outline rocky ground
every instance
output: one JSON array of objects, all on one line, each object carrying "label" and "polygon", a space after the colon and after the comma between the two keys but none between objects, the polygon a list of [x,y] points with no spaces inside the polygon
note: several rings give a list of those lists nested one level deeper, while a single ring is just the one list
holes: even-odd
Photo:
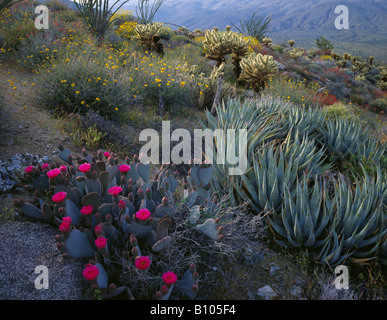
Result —
[{"label": "rocky ground", "polygon": [[[82,281],[82,272],[83,266],[79,261],[71,260],[64,260],[56,246],[56,242],[54,236],[58,233],[51,227],[40,223],[22,222],[8,222],[4,223],[0,223],[0,264],[0,300],[79,300],[84,298],[81,287]],[[47,267],[48,273],[48,289],[36,289],[35,284],[36,279],[43,273],[35,273],[35,269],[38,265]]]}]

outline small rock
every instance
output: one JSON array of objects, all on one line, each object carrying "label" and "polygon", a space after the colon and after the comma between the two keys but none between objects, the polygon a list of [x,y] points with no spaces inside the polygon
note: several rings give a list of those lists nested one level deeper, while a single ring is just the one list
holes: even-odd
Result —
[{"label": "small rock", "polygon": [[294,298],[301,298],[302,293],[303,291],[301,287],[296,285],[294,286],[290,289],[290,295]]},{"label": "small rock", "polygon": [[278,299],[278,295],[277,294],[270,286],[266,285],[266,286],[259,289],[258,288],[257,295],[260,297],[266,300],[274,300]]},{"label": "small rock", "polygon": [[256,253],[249,258],[251,259],[252,263],[256,264],[261,263],[264,261],[264,254],[263,252],[260,252]]},{"label": "small rock", "polygon": [[278,271],[282,270],[277,266],[271,266],[270,271],[270,277],[274,278],[273,277],[278,273]]}]

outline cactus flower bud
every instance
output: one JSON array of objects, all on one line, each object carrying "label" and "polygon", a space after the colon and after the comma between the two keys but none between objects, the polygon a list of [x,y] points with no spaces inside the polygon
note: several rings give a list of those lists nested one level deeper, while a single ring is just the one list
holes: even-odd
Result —
[{"label": "cactus flower bud", "polygon": [[137,256],[138,254],[138,248],[137,247],[133,247],[131,250],[131,252],[133,256]]},{"label": "cactus flower bud", "polygon": [[194,271],[192,275],[194,280],[198,280],[199,278],[199,274],[196,270],[195,273]]},{"label": "cactus flower bud", "polygon": [[125,209],[126,208],[126,204],[124,200],[120,200],[118,204],[119,209]]},{"label": "cactus flower bud", "polygon": [[58,242],[60,243],[57,243],[57,247],[60,251],[63,247],[65,245],[61,242]]},{"label": "cactus flower bud", "polygon": [[105,221],[107,222],[111,222],[112,220],[112,216],[109,214],[108,213],[105,217]]},{"label": "cactus flower bud", "polygon": [[161,300],[163,296],[163,295],[161,291],[157,291],[156,294],[156,298],[157,300]]},{"label": "cactus flower bud", "polygon": [[54,239],[58,242],[62,241],[61,240],[61,235],[57,235],[53,237],[55,238]]},{"label": "cactus flower bud", "polygon": [[66,260],[70,258],[69,254],[68,253],[64,253],[63,255],[62,253],[62,258]]},{"label": "cactus flower bud", "polygon": [[168,293],[169,289],[166,285],[162,285],[160,290],[164,296],[165,295]]},{"label": "cactus flower bud", "polygon": [[193,284],[192,287],[192,291],[195,293],[197,293],[199,289],[199,288],[197,284]]},{"label": "cactus flower bud", "polygon": [[109,292],[114,292],[117,288],[117,286],[113,283],[112,282],[109,286]]},{"label": "cactus flower bud", "polygon": [[131,235],[130,238],[130,244],[135,247],[136,245],[137,247],[137,240],[135,236],[133,235]]},{"label": "cactus flower bud", "polygon": [[196,271],[196,265],[195,264],[191,264],[189,267],[190,272],[193,273]]},{"label": "cactus flower bud", "polygon": [[61,151],[65,150],[64,149],[64,147],[62,143],[59,143],[58,145],[58,149]]},{"label": "cactus flower bud", "polygon": [[222,226],[221,225],[218,229],[218,233],[222,233],[224,231],[224,227]]},{"label": "cactus flower bud", "polygon": [[169,204],[168,198],[165,196],[162,198],[162,203],[164,206],[168,206]]}]

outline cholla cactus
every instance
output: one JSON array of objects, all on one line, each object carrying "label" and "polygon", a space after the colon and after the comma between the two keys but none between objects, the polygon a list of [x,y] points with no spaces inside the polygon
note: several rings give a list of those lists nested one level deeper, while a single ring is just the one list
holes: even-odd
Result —
[{"label": "cholla cactus", "polygon": [[291,47],[293,47],[295,43],[295,40],[291,39],[293,40],[289,40],[288,43],[290,46]]},{"label": "cholla cactus", "polygon": [[338,60],[342,59],[342,56],[338,53],[332,51],[331,54],[331,55],[335,61],[340,61]]},{"label": "cholla cactus", "polygon": [[293,57],[291,58],[296,59],[304,55],[304,51],[302,49],[298,48],[296,48],[292,49],[289,53],[290,57]]},{"label": "cholla cactus", "polygon": [[242,72],[240,78],[243,81],[245,81],[250,84],[257,93],[264,89],[269,78],[274,76],[278,70],[278,67],[274,60],[272,56],[268,55],[256,54],[258,55],[252,54],[242,60],[240,64],[242,69]]},{"label": "cholla cactus", "polygon": [[248,52],[249,46],[249,41],[245,40],[245,38],[239,34],[235,33],[234,34],[234,38],[232,50],[233,54],[233,59],[232,57],[234,68],[234,74],[236,79],[240,78],[241,71],[240,62],[243,56],[244,57]]},{"label": "cholla cactus", "polygon": [[141,45],[142,45],[146,48],[144,49],[149,51],[152,50],[152,46],[154,42],[154,38],[160,31],[163,25],[162,23],[153,23],[151,24],[145,24],[147,25],[140,24],[136,25],[135,30],[135,34],[134,38],[140,40]]},{"label": "cholla cactus", "polygon": [[262,40],[263,43],[267,46],[268,46],[272,43],[272,39],[268,38],[269,37],[264,37]]},{"label": "cholla cactus", "polygon": [[231,54],[234,44],[234,36],[230,29],[225,32],[221,32],[216,28],[211,29],[213,30],[205,32],[205,38],[203,44],[204,49],[208,52],[206,56],[208,59],[217,61],[217,67],[219,67],[222,63],[226,62],[225,57],[226,55]]},{"label": "cholla cactus", "polygon": [[[214,68],[211,73],[208,77],[202,72],[198,77],[198,82],[201,88],[199,100],[199,108],[206,108],[210,107],[214,99],[217,87],[218,79],[224,75],[225,63],[223,63],[218,67]],[[221,95],[222,97],[224,93],[224,89]]]},{"label": "cholla cactus", "polygon": [[348,61],[351,60],[351,54],[347,53],[344,53],[343,56],[344,59]]}]

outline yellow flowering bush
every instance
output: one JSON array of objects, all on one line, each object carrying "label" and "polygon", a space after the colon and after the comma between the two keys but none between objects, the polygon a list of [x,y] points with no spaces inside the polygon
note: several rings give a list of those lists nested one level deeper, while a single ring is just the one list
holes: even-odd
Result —
[{"label": "yellow flowering bush", "polygon": [[135,28],[137,24],[138,23],[133,21],[131,22],[125,22],[119,26],[117,30],[116,31],[117,35],[118,35],[123,38],[129,40],[135,35]]}]

